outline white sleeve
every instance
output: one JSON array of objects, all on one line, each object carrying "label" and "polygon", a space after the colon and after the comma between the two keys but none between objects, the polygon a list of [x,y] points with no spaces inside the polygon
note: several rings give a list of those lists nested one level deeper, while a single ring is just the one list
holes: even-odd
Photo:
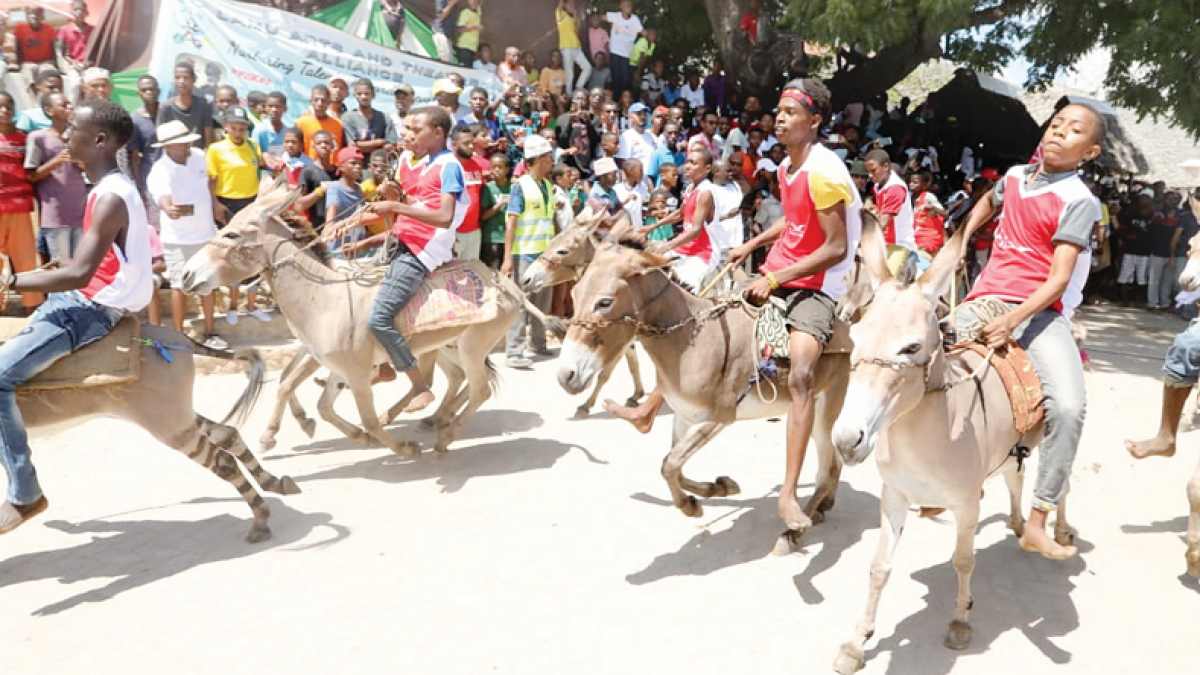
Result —
[{"label": "white sleeve", "polygon": [[154,201],[157,203],[161,197],[171,195],[169,176],[169,171],[160,158],[160,161],[156,161],[147,177],[146,183],[148,192]]}]

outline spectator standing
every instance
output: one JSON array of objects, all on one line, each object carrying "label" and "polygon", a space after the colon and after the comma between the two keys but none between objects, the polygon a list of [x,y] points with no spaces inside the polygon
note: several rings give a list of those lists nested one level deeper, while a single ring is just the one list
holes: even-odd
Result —
[{"label": "spectator standing", "polygon": [[457,22],[456,53],[459,64],[465,67],[473,66],[479,49],[480,39],[483,28],[482,23],[482,0],[466,0],[466,6],[458,12]]},{"label": "spectator standing", "polygon": [[635,231],[642,229],[644,221],[643,212],[649,200],[649,194],[644,181],[642,161],[636,159],[627,159],[622,166],[622,177],[614,187],[618,202],[630,218],[631,224]]},{"label": "spectator standing", "polygon": [[453,58],[452,46],[453,42],[452,28],[454,24],[451,17],[460,0],[435,0],[435,11],[431,27],[435,44],[438,52],[438,59],[445,62],[452,62]]},{"label": "spectator standing", "polygon": [[492,52],[490,44],[486,43],[482,43],[479,47],[478,57],[471,65],[472,69],[482,70],[496,75],[497,69],[497,65],[492,62]]},{"label": "spectator standing", "polygon": [[702,86],[704,93],[704,104],[708,109],[716,111],[720,114],[725,108],[726,98],[727,78],[721,61],[716,61],[711,72],[705,79]]},{"label": "spectator standing", "polygon": [[274,91],[266,95],[265,115],[264,119],[254,126],[251,137],[263,154],[262,158],[265,167],[269,169],[274,173],[282,170],[284,163],[284,133],[286,129],[282,119],[287,110],[287,96],[282,92]]},{"label": "spectator standing", "polygon": [[532,85],[539,81],[540,72],[537,66],[537,61],[536,57],[532,51],[526,51],[521,54],[522,64],[526,73],[528,82]]},{"label": "spectator standing", "polygon": [[717,159],[713,162],[712,193],[715,212],[715,222],[710,233],[714,237],[713,245],[719,267],[724,265],[728,252],[745,242],[745,235],[742,208],[744,193],[734,177],[729,161]]},{"label": "spectator standing", "polygon": [[[520,178],[512,189],[507,210],[504,259],[500,270],[500,274],[519,280],[526,270],[547,248],[555,233],[555,211],[554,188],[549,178],[553,164],[552,145],[540,136],[534,135],[525,140],[524,153],[529,172]],[[529,368],[532,363],[524,354],[526,325],[530,328],[530,340],[535,355],[546,356],[550,354],[546,344],[545,327],[523,309],[509,330],[506,339],[506,365],[511,368]],[[541,311],[548,311],[552,291],[547,287],[531,295],[530,299]]]},{"label": "spectator standing", "polygon": [[[182,121],[171,121],[157,128],[152,147],[160,153],[159,158],[150,166],[146,182],[148,195],[157,203],[159,216],[157,224],[162,245],[167,279],[171,285],[171,310],[174,329],[182,333],[187,300],[183,288],[183,272],[188,260],[216,235],[212,194],[209,189],[206,153],[194,147],[195,135]],[[211,348],[227,348],[228,344],[217,335],[214,328],[215,292],[201,297],[204,343]]]},{"label": "spectator standing", "polygon": [[[217,199],[214,216],[223,227],[243,209],[251,204],[257,196],[262,165],[260,148],[249,138],[250,125],[248,112],[242,106],[232,106],[224,112],[221,122],[225,132],[225,138],[209,147],[207,151],[207,169],[211,192]],[[259,321],[269,322],[272,317],[256,307],[256,293],[251,289],[247,294],[246,313]],[[234,326],[238,321],[239,287],[233,286],[229,288],[230,306],[226,316],[227,322]]]},{"label": "spectator standing", "polygon": [[[1170,309],[1173,305],[1173,280],[1171,276],[1174,268],[1173,256],[1180,243],[1182,232],[1177,216],[1170,209],[1165,212],[1156,213],[1150,224],[1148,251],[1148,294],[1147,307],[1152,310]],[[1171,194],[1168,199],[1177,198],[1177,195]]]},{"label": "spectator standing", "polygon": [[383,18],[395,42],[399,45],[405,28],[405,12],[403,4],[400,0],[381,0],[381,6]]},{"label": "spectator standing", "polygon": [[[328,184],[324,197],[326,226],[330,226],[347,220],[365,200],[361,185],[363,170],[363,155],[357,147],[350,145],[336,152],[334,163],[338,169],[338,179]],[[342,234],[334,239],[331,248],[334,253],[345,256],[358,248],[355,244],[365,239],[366,232],[363,228],[356,227],[343,230]]]},{"label": "spectator standing", "polygon": [[608,90],[612,85],[612,75],[610,66],[608,64],[608,56],[606,52],[597,52],[594,56],[595,65],[590,74],[586,83],[588,88],[592,90]]},{"label": "spectator standing", "polygon": [[0,10],[0,75],[10,71],[19,71],[17,43],[16,37],[12,32],[8,30],[8,13],[4,10]]},{"label": "spectator standing", "polygon": [[610,60],[612,71],[614,94],[619,96],[623,91],[631,90],[633,86],[630,58],[636,39],[644,29],[640,18],[633,13],[633,0],[621,0],[619,12],[608,12],[605,16],[605,21],[612,25],[612,32],[609,47]]},{"label": "spectator standing", "polygon": [[88,42],[94,27],[87,23],[88,8],[85,0],[74,0],[71,4],[72,21],[59,28],[57,35],[60,51],[67,65],[79,71],[83,70],[88,67],[86,60]]},{"label": "spectator standing", "polygon": [[657,33],[655,28],[646,28],[643,33],[635,42],[630,54],[630,68],[632,75],[631,88],[635,88],[642,78],[643,73],[650,65],[655,53]]},{"label": "spectator standing", "polygon": [[328,115],[333,118],[340,120],[342,115],[348,110],[344,100],[349,97],[350,93],[349,85],[345,79],[341,77],[333,77],[329,83],[329,92]]},{"label": "spectator standing", "polygon": [[331,134],[322,128],[314,134],[311,142],[316,155],[315,159],[301,170],[298,180],[302,196],[297,200],[296,207],[305,212],[313,228],[323,228],[326,213],[324,196],[329,186],[335,179],[336,166],[333,161],[333,154],[336,147]]},{"label": "spectator standing", "polygon": [[918,248],[932,256],[945,244],[945,210],[931,190],[932,184],[932,175],[927,169],[911,174],[909,182],[910,193],[913,197],[914,238]]},{"label": "spectator standing", "polygon": [[97,67],[90,67],[82,72],[81,79],[80,102],[90,99],[97,100],[110,100],[113,90],[113,85],[111,79],[111,74],[108,70]]},{"label": "spectator standing", "polygon": [[201,149],[205,148],[215,139],[215,123],[212,106],[206,99],[195,94],[196,73],[193,67],[186,63],[177,63],[173,72],[173,83],[177,95],[169,99],[160,106],[157,115],[156,123],[159,127],[167,122],[177,120],[183,122],[191,131],[199,136],[194,142],[195,146]]},{"label": "spectator standing", "polygon": [[[162,146],[158,145],[156,118],[158,114],[160,90],[156,78],[150,75],[143,75],[137,81],[138,95],[143,105],[131,115],[134,126],[134,132],[129,145],[130,159],[135,175],[135,181],[143,194],[148,194],[148,176],[153,167],[163,153]],[[158,209],[154,204],[157,200],[152,199],[147,201],[147,208],[152,215]],[[158,218],[151,218],[149,222],[156,223]]]},{"label": "spectator standing", "polygon": [[680,129],[676,123],[668,123],[664,128],[662,138],[657,142],[646,171],[651,180],[657,185],[661,167],[667,164],[681,166],[685,158],[683,153],[676,150],[680,134]]},{"label": "spectator standing", "polygon": [[38,65],[46,63],[53,64],[55,60],[55,45],[56,31],[54,27],[44,22],[44,11],[42,7],[34,5],[26,8],[26,22],[17,25],[13,30],[16,41],[17,58],[22,76],[26,82],[32,82],[35,78]]},{"label": "spectator standing", "polygon": [[34,84],[35,106],[21,112],[16,121],[17,128],[27,134],[37,130],[49,127],[51,123],[40,104],[41,97],[53,92],[63,92],[63,80],[58,70],[51,65],[45,64],[39,68]]},{"label": "spectator standing", "polygon": [[518,47],[510,46],[505,49],[505,60],[496,68],[496,74],[506,87],[514,85],[523,86],[528,86],[528,76],[525,70],[520,63],[521,53]]},{"label": "spectator standing", "polygon": [[413,104],[415,98],[413,88],[408,83],[401,83],[397,86],[394,96],[394,112],[389,114],[388,142],[394,145],[399,144],[404,127],[404,121]]},{"label": "spectator standing", "polygon": [[[576,11],[573,0],[559,0],[555,10],[555,19],[558,35],[558,47],[561,54],[566,76],[566,92],[569,97],[576,88],[588,87],[592,66],[584,55],[576,24]],[[576,66],[580,70],[577,80],[575,74]]]},{"label": "spectator standing", "polygon": [[313,160],[304,153],[304,137],[301,131],[293,127],[285,130],[283,136],[283,153],[280,166],[275,170],[275,174],[284,173],[287,184],[292,188],[298,187],[300,180],[300,176],[304,168],[313,163]]},{"label": "spectator standing", "polygon": [[387,116],[371,107],[376,93],[374,86],[370,79],[362,78],[353,83],[354,95],[359,109],[343,114],[341,119],[347,147],[356,146],[364,157],[385,147],[389,133]]},{"label": "spectator standing", "polygon": [[607,60],[609,54],[610,36],[608,30],[603,27],[604,16],[598,13],[594,13],[589,16],[588,21],[589,26],[588,31],[589,52],[594,62],[598,54],[603,54]]},{"label": "spectator standing", "polygon": [[539,87],[542,91],[558,100],[565,94],[567,86],[568,76],[563,67],[563,58],[560,50],[552,50],[550,56],[550,65],[542,69],[539,74]]},{"label": "spectator standing", "polygon": [[318,159],[314,144],[315,133],[324,129],[330,136],[334,146],[332,152],[342,147],[344,136],[342,123],[328,114],[330,89],[324,85],[319,84],[313,87],[310,97],[310,103],[311,109],[297,120],[296,125],[305,135],[305,151],[312,159]]},{"label": "spectator standing", "polygon": [[499,269],[503,261],[507,206],[510,199],[511,187],[510,177],[511,173],[508,157],[504,153],[498,152],[490,156],[491,168],[489,174],[489,181],[485,184],[481,199],[481,221],[482,239],[480,256],[483,262],[493,269]]},{"label": "spectator standing", "polygon": [[34,184],[38,202],[40,234],[45,240],[50,260],[71,260],[82,236],[82,227],[87,191],[83,173],[67,152],[63,135],[68,127],[73,108],[63,93],[52,93],[42,98],[42,106],[53,124],[49,128],[33,132],[28,138],[25,166],[29,172],[29,180]]},{"label": "spectator standing", "polygon": [[663,92],[666,82],[664,77],[665,69],[665,64],[662,59],[656,59],[642,78],[640,88],[642,102],[649,106],[664,105]]},{"label": "spectator standing", "polygon": [[[31,215],[34,196],[33,186],[29,181],[25,164],[27,135],[15,127],[14,120],[16,109],[15,99],[6,92],[0,92],[0,251],[9,257],[13,273],[22,273],[35,269],[38,265]],[[22,292],[22,304],[27,312],[44,300],[42,293]]]},{"label": "spectator standing", "polygon": [[1117,282],[1122,288],[1122,294],[1125,301],[1131,300],[1131,296],[1139,295],[1132,286],[1146,286],[1148,281],[1148,269],[1150,250],[1150,239],[1155,213],[1153,201],[1154,190],[1146,188],[1133,197],[1127,207],[1121,211],[1118,218],[1120,227],[1118,233],[1123,243],[1121,262]]},{"label": "spectator standing", "polygon": [[913,219],[913,211],[908,187],[900,177],[893,171],[889,155],[883,149],[876,149],[866,155],[866,167],[874,184],[874,197],[880,227],[884,233],[885,242],[890,245],[898,245],[910,251],[916,251],[916,244]]},{"label": "spectator standing", "polygon": [[649,164],[656,145],[656,141],[651,133],[645,130],[646,121],[649,110],[645,104],[635,103],[630,107],[628,117],[629,127],[621,133],[617,158],[621,160],[637,159],[641,168]]},{"label": "spectator standing", "polygon": [[687,73],[687,78],[686,82],[680,91],[680,98],[686,101],[693,111],[700,107],[705,105],[705,98],[704,91],[699,78],[699,74],[694,71]]},{"label": "spectator standing", "polygon": [[617,213],[621,203],[615,194],[614,187],[619,177],[619,173],[615,159],[606,156],[596,160],[593,165],[593,171],[595,178],[588,194],[589,201],[596,200],[608,213]]},{"label": "spectator standing", "polygon": [[454,258],[460,260],[480,260],[481,240],[480,221],[484,175],[483,169],[475,156],[475,140],[476,130],[471,125],[461,124],[452,129],[451,142],[455,156],[462,168],[464,180],[464,193],[469,200],[463,219],[455,233]]}]

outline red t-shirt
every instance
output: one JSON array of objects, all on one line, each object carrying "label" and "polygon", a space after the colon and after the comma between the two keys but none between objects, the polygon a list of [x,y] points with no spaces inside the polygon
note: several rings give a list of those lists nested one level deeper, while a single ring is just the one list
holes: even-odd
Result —
[{"label": "red t-shirt", "polygon": [[749,38],[752,43],[757,43],[758,37],[758,17],[756,13],[752,12],[747,12],[742,17],[740,23],[740,27],[742,31],[746,32]]},{"label": "red t-shirt", "polygon": [[74,22],[70,22],[58,30],[58,38],[62,40],[67,51],[67,56],[74,61],[81,61],[87,56],[87,45],[94,27],[85,23],[84,28],[79,28]]},{"label": "red t-shirt", "polygon": [[473,232],[479,229],[480,225],[481,202],[484,179],[483,169],[475,157],[464,160],[459,156],[458,160],[462,167],[465,178],[465,190],[470,200],[463,220],[456,232],[461,233]]},{"label": "red t-shirt", "polygon": [[43,23],[40,29],[35,31],[26,23],[21,23],[14,28],[13,32],[17,39],[23,63],[41,63],[54,60],[54,43],[56,32],[53,26]]},{"label": "red t-shirt", "polygon": [[[709,221],[703,224],[703,228],[697,237],[685,244],[676,248],[674,252],[681,256],[698,257],[707,262],[711,261],[713,253],[713,245],[707,228],[713,223],[711,214]],[[684,226],[690,228],[693,224],[693,217],[701,192],[711,192],[713,185],[706,179],[690,191],[685,198],[682,215]]]},{"label": "red t-shirt", "polygon": [[931,254],[936,253],[944,244],[945,238],[944,217],[932,213],[923,209],[930,194],[926,191],[917,196],[914,212],[914,221],[915,239],[917,247]]},{"label": "red t-shirt", "polygon": [[0,133],[0,214],[13,214],[30,213],[33,209],[33,188],[27,177],[27,172],[24,166],[26,151],[26,133],[14,129],[12,133]]}]

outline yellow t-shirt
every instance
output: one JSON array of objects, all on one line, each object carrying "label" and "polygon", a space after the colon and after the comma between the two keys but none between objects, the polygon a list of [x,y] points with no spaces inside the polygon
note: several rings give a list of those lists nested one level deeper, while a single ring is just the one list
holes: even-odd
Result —
[{"label": "yellow t-shirt", "polygon": [[576,27],[574,17],[561,9],[556,8],[555,13],[555,19],[558,30],[559,42],[558,46],[560,50],[571,49],[581,49],[581,44]]},{"label": "yellow t-shirt", "polygon": [[557,95],[563,95],[566,84],[566,72],[562,69],[554,69],[547,67],[541,70],[539,76],[539,83],[543,89],[550,93]]},{"label": "yellow t-shirt", "polygon": [[229,199],[246,199],[256,196],[259,188],[259,174],[261,163],[261,154],[253,141],[248,139],[240,145],[234,145],[230,138],[225,139],[211,145],[207,150],[207,169],[209,177],[215,179],[215,196]]},{"label": "yellow t-shirt", "polygon": [[[477,52],[480,41],[480,31],[463,31],[462,29],[466,27],[479,27],[482,25],[481,18],[481,10],[473,10],[469,8],[462,8],[458,14],[457,25],[459,29],[456,44],[457,47],[475,52]],[[462,64],[469,67],[471,64]]]}]

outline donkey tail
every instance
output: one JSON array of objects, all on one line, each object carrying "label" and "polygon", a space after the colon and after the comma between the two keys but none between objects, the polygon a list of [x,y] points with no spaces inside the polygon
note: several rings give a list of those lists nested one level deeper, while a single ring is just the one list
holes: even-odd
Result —
[{"label": "donkey tail", "polygon": [[266,377],[266,365],[260,352],[256,349],[245,349],[234,352],[227,350],[215,349],[195,342],[192,346],[196,354],[228,360],[236,360],[245,362],[247,366],[248,383],[246,388],[235,402],[228,414],[221,421],[222,425],[231,423],[235,426],[239,426],[245,422],[261,393]]}]

